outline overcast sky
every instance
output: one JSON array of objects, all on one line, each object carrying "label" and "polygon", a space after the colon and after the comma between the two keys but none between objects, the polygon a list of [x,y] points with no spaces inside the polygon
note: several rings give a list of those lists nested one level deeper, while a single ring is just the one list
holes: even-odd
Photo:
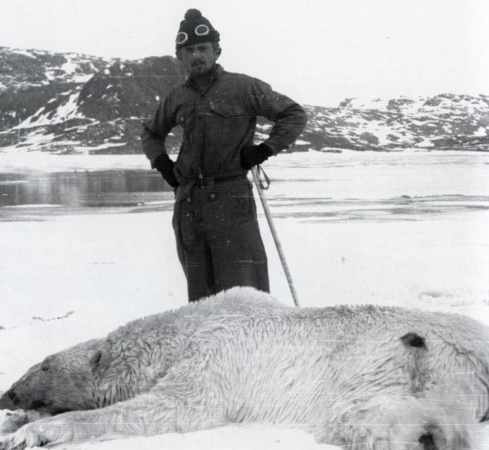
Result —
[{"label": "overcast sky", "polygon": [[33,48],[64,53],[72,52],[129,59],[163,55],[174,55],[174,41],[179,24],[188,8],[198,8],[220,32],[223,51],[220,62],[226,70],[245,73],[267,81],[276,89],[305,104],[335,106],[344,98],[357,97],[367,99],[440,94],[446,92],[464,94],[489,94],[489,1],[483,0],[191,0],[0,0],[0,46],[27,49]]}]

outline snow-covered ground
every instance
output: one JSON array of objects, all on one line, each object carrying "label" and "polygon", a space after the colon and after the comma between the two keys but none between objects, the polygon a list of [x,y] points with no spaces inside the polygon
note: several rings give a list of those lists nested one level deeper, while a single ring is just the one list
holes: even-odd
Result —
[{"label": "snow-covered ground", "polygon": [[[340,154],[302,153],[280,155],[263,165],[273,182],[267,195],[302,306],[372,303],[463,313],[489,324],[489,154],[442,152],[363,153],[346,151]],[[133,319],[186,304],[185,282],[176,254],[169,208],[137,214],[127,212],[66,215],[36,215],[36,210],[25,220],[25,206],[19,220],[0,221],[0,391],[4,391],[32,365],[50,354],[82,341],[103,336],[116,327]],[[240,449],[337,448],[315,444],[312,437],[299,430],[279,430],[263,427],[229,427],[210,431],[78,445],[73,448],[110,450],[123,448]],[[149,169],[148,163],[143,156],[58,156],[40,153],[23,153],[11,151],[0,154],[0,172],[55,171],[118,169]],[[269,258],[272,294],[289,304],[293,303],[267,224],[257,198],[262,232]],[[168,194],[162,195],[163,203],[171,202]],[[15,217],[15,208],[10,208],[10,215]]]}]

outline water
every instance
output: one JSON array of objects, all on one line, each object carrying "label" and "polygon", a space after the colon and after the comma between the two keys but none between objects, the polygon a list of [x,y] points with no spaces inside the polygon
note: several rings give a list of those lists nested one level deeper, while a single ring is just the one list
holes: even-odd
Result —
[{"label": "water", "polygon": [[[273,182],[266,195],[275,218],[297,218],[303,221],[354,221],[358,220],[379,221],[420,220],[437,215],[466,213],[489,210],[489,154],[471,152],[395,153],[347,152],[340,154],[323,154],[313,152],[298,154],[282,154],[267,161],[264,167]],[[8,159],[0,173],[0,221],[23,220],[45,220],[50,215],[71,214],[118,213],[172,210],[174,198],[173,193],[156,171],[140,169],[148,164],[142,157],[93,157],[87,158],[30,154],[28,159],[19,155],[16,160]],[[108,166],[118,170],[105,170]]]},{"label": "water", "polygon": [[101,171],[82,171],[47,173],[0,173],[0,218],[19,216],[35,212],[42,214],[41,209],[46,209],[45,214],[54,212],[61,213],[85,212],[90,209],[125,209],[138,206],[154,204],[166,200],[171,193],[170,189],[159,174],[155,171],[133,170],[106,170]]}]

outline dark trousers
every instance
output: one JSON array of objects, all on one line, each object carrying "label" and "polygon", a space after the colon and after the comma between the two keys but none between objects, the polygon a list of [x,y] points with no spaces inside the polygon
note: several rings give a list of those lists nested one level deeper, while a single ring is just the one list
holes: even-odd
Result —
[{"label": "dark trousers", "polygon": [[176,239],[178,255],[187,279],[189,301],[191,302],[235,286],[250,286],[269,293],[269,280],[266,254],[259,230],[255,203],[251,184],[246,177],[220,182],[179,188],[174,209],[173,223]]}]

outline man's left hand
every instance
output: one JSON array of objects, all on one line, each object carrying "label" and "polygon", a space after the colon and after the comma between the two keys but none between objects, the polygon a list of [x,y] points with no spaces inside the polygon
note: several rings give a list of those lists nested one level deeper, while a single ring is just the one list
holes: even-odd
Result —
[{"label": "man's left hand", "polygon": [[273,151],[263,143],[255,146],[243,147],[241,151],[241,164],[244,169],[249,170],[253,167],[262,163],[268,159],[268,157],[273,156]]}]

